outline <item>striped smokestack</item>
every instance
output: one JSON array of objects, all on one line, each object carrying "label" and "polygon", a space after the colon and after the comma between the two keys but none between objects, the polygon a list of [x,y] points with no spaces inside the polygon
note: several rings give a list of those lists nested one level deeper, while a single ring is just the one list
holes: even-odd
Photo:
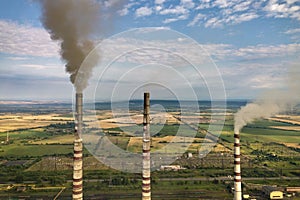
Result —
[{"label": "striped smokestack", "polygon": [[149,114],[150,106],[150,94],[148,93],[144,93],[144,108],[143,127],[143,159],[142,178],[142,200],[151,200],[151,185],[150,166],[150,118]]},{"label": "striped smokestack", "polygon": [[83,198],[83,155],[82,157],[83,148],[82,139],[80,138],[82,131],[82,124],[83,124],[82,120],[83,94],[81,93],[76,93],[76,100],[75,107],[76,105],[75,122],[75,132],[74,149],[73,170],[73,200],[82,200]]},{"label": "striped smokestack", "polygon": [[235,131],[234,136],[234,200],[242,200],[242,196],[241,179],[241,166],[240,149],[240,136],[239,131]]}]

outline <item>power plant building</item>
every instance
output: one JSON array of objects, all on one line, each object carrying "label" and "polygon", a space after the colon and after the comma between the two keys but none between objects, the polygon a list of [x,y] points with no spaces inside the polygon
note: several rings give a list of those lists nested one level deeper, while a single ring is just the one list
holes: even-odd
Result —
[{"label": "power plant building", "polygon": [[283,199],[283,192],[278,189],[278,188],[270,186],[263,186],[262,191],[263,189],[264,194],[271,200]]}]

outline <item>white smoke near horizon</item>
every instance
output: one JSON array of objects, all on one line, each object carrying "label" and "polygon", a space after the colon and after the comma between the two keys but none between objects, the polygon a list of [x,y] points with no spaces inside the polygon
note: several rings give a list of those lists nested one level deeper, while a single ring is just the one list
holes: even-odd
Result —
[{"label": "white smoke near horizon", "polygon": [[[70,74],[70,80],[76,89],[77,92],[81,92],[86,88],[94,66],[95,66],[100,58],[100,55],[93,55],[94,59],[88,63],[88,66],[85,66],[84,70],[79,70],[82,63],[88,54],[94,49],[95,45],[94,41],[91,39],[96,32],[106,32],[112,24],[113,13],[119,8],[124,1],[117,0],[105,7],[103,1],[102,3],[96,0],[41,0],[39,1],[42,6],[42,13],[41,22],[50,35],[52,40],[56,40],[60,42],[61,47],[60,52],[61,58],[66,62],[66,66],[65,70]],[[109,19],[109,21],[105,23],[101,19],[104,18]]]},{"label": "white smoke near horizon", "polygon": [[300,103],[300,71],[299,66],[294,65],[291,68],[286,79],[286,84],[284,89],[279,90],[271,90],[266,92],[262,95],[255,101],[253,103],[249,103],[243,107],[235,114],[234,119],[235,123],[234,128],[235,133],[239,132],[243,127],[249,123],[252,123],[255,119],[268,118],[277,114],[287,111],[293,107]]}]

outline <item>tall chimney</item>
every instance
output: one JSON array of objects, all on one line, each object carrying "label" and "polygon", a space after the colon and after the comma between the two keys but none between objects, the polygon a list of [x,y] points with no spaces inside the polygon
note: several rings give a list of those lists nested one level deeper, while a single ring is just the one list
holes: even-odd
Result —
[{"label": "tall chimney", "polygon": [[150,106],[150,95],[147,91],[147,93],[144,93],[144,108],[143,127],[143,159],[142,178],[142,200],[151,200],[151,184],[150,165],[150,118],[149,114]]},{"label": "tall chimney", "polygon": [[82,113],[83,101],[83,94],[81,93],[76,93],[76,100],[75,107],[76,105],[75,122],[75,132],[74,136],[75,136],[74,145],[74,149],[73,170],[73,200],[83,200],[83,152],[83,148],[82,139],[80,138],[82,131],[82,126],[83,124],[82,119],[83,111]]},{"label": "tall chimney", "polygon": [[241,179],[241,168],[240,147],[240,135],[238,131],[237,130],[234,134],[234,200],[242,200],[242,196]]}]

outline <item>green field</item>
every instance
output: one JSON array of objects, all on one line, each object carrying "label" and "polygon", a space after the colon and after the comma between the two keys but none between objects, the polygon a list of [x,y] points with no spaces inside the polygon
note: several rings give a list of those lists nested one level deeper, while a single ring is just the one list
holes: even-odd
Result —
[{"label": "green field", "polygon": [[[49,136],[49,134],[42,129],[27,129],[29,130],[13,131],[8,132],[10,140],[11,139],[16,139],[20,140],[25,139],[27,141],[33,139],[31,140],[36,140],[41,138],[45,138]],[[6,139],[6,137],[7,133],[0,133],[0,137],[2,140]]]},{"label": "green field", "polygon": [[[217,146],[213,148],[209,154],[203,158],[197,158],[197,152],[201,147],[209,127],[208,123],[194,124],[167,124],[163,125],[151,124],[150,129],[153,136],[152,151],[156,151],[166,146],[173,136],[196,137],[186,153],[192,153],[193,157],[189,159],[185,153],[172,164],[177,164],[187,169],[175,172],[171,171],[160,171],[152,172],[153,199],[167,199],[171,197],[181,199],[196,199],[208,197],[215,199],[232,199],[232,194],[228,192],[234,182],[227,177],[233,176],[233,116],[227,116],[224,126],[218,123],[209,131],[222,130]],[[0,174],[2,183],[24,184],[28,187],[26,192],[17,193],[22,195],[53,196],[58,192],[60,187],[67,187],[61,195],[65,198],[70,197],[71,189],[73,150],[73,124],[54,124],[43,127],[14,130],[9,132],[10,141],[6,145],[6,132],[0,133],[0,140],[4,142],[0,143]],[[283,186],[299,186],[297,180],[289,181],[282,180],[282,176],[289,177],[300,177],[300,149],[285,145],[288,143],[296,145],[300,144],[300,131],[289,131],[272,128],[272,126],[291,126],[291,124],[266,120],[259,120],[243,128],[241,132],[241,144],[243,177],[270,178],[277,178],[280,180],[254,180],[244,182],[251,184],[279,184]],[[128,199],[140,199],[141,183],[140,171],[135,174],[123,173],[107,167],[95,158],[85,148],[84,153],[84,164],[85,190],[86,195],[103,195],[102,198],[118,199],[118,195],[123,195]],[[105,129],[101,134],[106,136],[114,144],[124,150],[135,152],[142,152],[142,126],[125,126],[127,127]],[[4,185],[0,190],[0,198],[9,195],[13,196],[16,192],[16,187],[6,190]],[[27,184],[33,184],[44,189],[34,190]],[[185,145],[186,138],[182,137],[177,145]],[[169,177],[178,178],[171,181],[162,180]],[[213,179],[219,177],[225,177],[226,181]],[[201,178],[201,180],[189,180],[189,178]],[[59,187],[53,190],[48,187]],[[200,127],[196,132],[195,127]],[[61,116],[71,116],[69,114]]]},{"label": "green field", "polygon": [[42,156],[59,155],[63,155],[73,153],[73,145],[37,145],[11,144],[13,145],[2,146],[0,150],[0,156],[3,157],[38,157]]}]

